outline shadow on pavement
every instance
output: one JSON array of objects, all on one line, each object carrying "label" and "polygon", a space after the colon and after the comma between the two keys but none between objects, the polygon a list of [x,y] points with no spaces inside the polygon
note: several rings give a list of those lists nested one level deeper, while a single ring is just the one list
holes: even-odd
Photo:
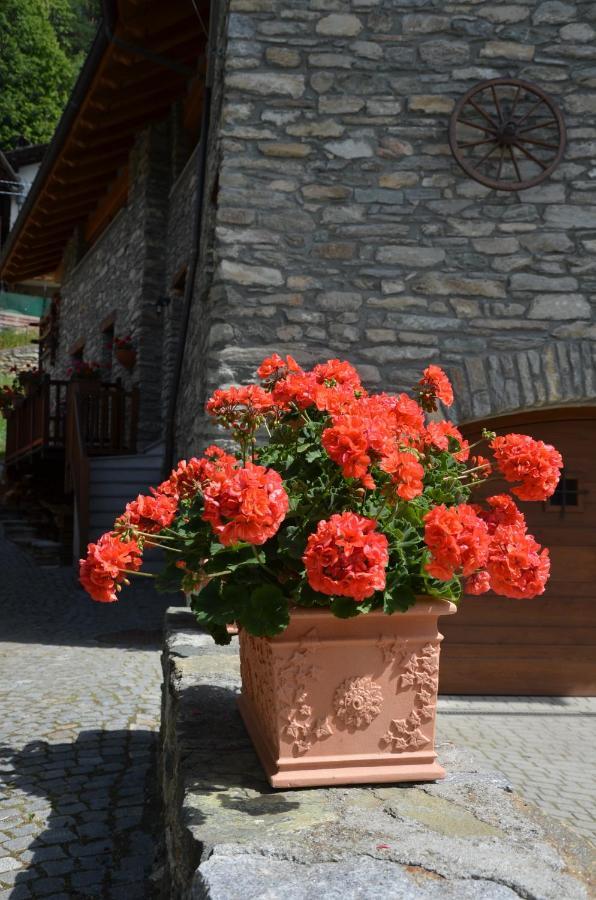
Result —
[{"label": "shadow on pavement", "polygon": [[27,866],[15,872],[0,874],[0,883],[10,875],[15,886],[10,898],[52,895],[68,898],[99,897],[114,900],[146,900],[154,895],[150,875],[155,862],[160,816],[155,770],[157,733],[143,730],[91,730],[80,732],[74,742],[53,744],[41,740],[29,742],[21,751],[0,745],[0,779],[8,790],[7,796],[22,800],[27,811],[18,815],[19,825],[11,821],[11,809],[5,809],[1,824],[4,830],[22,829],[24,817],[29,834],[12,841],[7,848]]}]

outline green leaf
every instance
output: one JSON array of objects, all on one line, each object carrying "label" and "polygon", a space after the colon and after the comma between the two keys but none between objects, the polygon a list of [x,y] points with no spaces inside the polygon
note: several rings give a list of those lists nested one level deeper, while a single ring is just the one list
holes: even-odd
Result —
[{"label": "green leaf", "polygon": [[225,625],[233,621],[235,617],[234,601],[236,597],[235,593],[230,593],[227,585],[225,590],[222,590],[221,581],[213,579],[197,593],[192,595],[190,604],[199,624],[208,629],[209,624]]},{"label": "green leaf", "polygon": [[266,636],[271,637],[283,631],[289,623],[289,611],[288,600],[280,588],[272,584],[264,584],[253,589],[249,596],[245,598],[242,607],[238,609],[237,621],[250,633],[256,636]]},{"label": "green leaf", "polygon": [[329,607],[334,615],[339,618],[349,618],[357,616],[361,613],[361,605],[357,603],[352,599],[348,597],[334,597]]},{"label": "green leaf", "polygon": [[205,631],[210,634],[216,644],[221,645],[227,645],[231,643],[231,636],[228,632],[225,626],[214,623],[207,623],[203,625]]},{"label": "green leaf", "polygon": [[397,611],[405,611],[415,603],[416,599],[414,591],[407,585],[402,585],[385,591],[383,595],[383,608],[385,613],[390,614]]},{"label": "green leaf", "polygon": [[316,607],[329,607],[331,598],[327,595],[323,594],[312,589],[306,580],[304,580],[296,593],[296,604],[309,608]]},{"label": "green leaf", "polygon": [[309,451],[305,454],[305,458],[308,463],[311,463],[319,459],[322,455],[320,449],[314,449]]}]

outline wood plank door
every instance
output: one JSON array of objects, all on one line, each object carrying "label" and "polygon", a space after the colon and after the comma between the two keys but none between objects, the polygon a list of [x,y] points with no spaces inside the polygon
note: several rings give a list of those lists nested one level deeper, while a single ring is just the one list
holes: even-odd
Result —
[{"label": "wood plank door", "polygon": [[[503,435],[510,432],[523,433],[552,444],[562,453],[565,466],[565,486],[547,503],[518,503],[527,518],[529,530],[551,552],[551,577],[544,595],[531,600],[516,600],[497,597],[491,593],[479,597],[463,596],[457,615],[442,620],[441,629],[445,636],[442,648],[440,692],[446,694],[588,696],[596,694],[596,408],[580,407],[520,414],[472,424],[462,429],[469,440],[479,439],[483,426]],[[505,483],[494,482],[479,491],[491,495],[506,490]]]}]

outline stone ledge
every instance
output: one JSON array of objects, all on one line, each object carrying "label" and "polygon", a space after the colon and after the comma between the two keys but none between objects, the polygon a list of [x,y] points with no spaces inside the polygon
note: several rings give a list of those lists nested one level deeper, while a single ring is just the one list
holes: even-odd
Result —
[{"label": "stone ledge", "polygon": [[448,744],[438,745],[439,757],[449,772],[445,781],[431,784],[273,791],[266,781],[235,707],[240,682],[237,646],[218,647],[196,627],[192,613],[184,608],[171,608],[166,615],[161,762],[169,888],[168,896],[176,900],[312,900],[321,897],[348,900],[374,900],[383,895],[400,900],[511,900],[520,896],[546,900],[582,900],[589,896],[587,871],[593,854],[592,847],[560,823],[551,822],[516,795],[500,773],[482,771],[470,756]]}]

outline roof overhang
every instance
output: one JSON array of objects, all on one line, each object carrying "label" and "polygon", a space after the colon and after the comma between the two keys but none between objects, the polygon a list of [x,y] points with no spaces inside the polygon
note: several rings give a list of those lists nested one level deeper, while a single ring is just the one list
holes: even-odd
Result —
[{"label": "roof overhang", "polygon": [[104,18],[33,184],[7,240],[0,259],[0,279],[13,284],[40,277],[49,279],[59,268],[65,248],[76,227],[85,222],[128,159],[128,155],[138,133],[149,124],[164,117],[173,102],[184,96],[190,79],[196,75],[204,57],[210,3],[206,0],[104,0]]}]

